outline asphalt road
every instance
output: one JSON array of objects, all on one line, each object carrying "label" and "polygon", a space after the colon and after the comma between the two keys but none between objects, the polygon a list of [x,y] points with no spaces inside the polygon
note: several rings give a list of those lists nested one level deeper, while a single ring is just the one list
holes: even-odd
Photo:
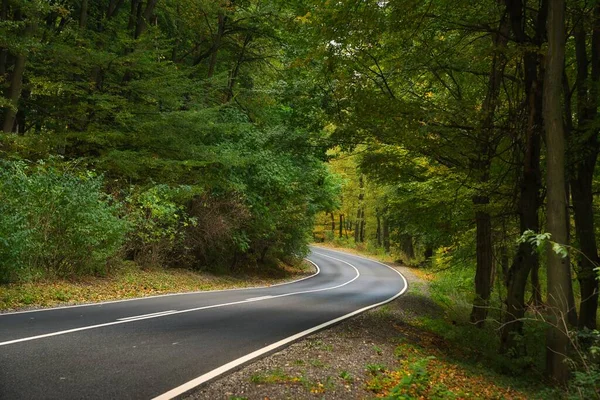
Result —
[{"label": "asphalt road", "polygon": [[166,399],[173,398],[213,378],[302,337],[397,297],[407,289],[406,280],[394,270],[382,264],[352,255],[314,247],[308,259],[318,266],[319,272],[311,277],[291,283],[262,288],[190,293],[0,315],[0,399]]}]

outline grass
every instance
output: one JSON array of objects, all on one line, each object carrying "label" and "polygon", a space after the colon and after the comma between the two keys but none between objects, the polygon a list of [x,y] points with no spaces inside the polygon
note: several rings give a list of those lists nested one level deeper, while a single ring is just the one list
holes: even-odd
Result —
[{"label": "grass", "polygon": [[182,269],[170,268],[143,269],[131,262],[126,262],[109,276],[103,277],[84,277],[73,279],[57,279],[0,285],[0,311],[17,310],[23,308],[48,307],[60,305],[104,301],[140,297],[179,292],[214,290],[260,286],[265,286],[302,277],[311,272],[313,267],[305,262],[298,266],[283,266],[250,275],[218,275]]}]

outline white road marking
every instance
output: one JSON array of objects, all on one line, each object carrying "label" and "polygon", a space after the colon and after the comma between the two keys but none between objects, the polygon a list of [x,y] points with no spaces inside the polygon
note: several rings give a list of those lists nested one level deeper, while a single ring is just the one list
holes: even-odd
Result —
[{"label": "white road marking", "polygon": [[143,318],[143,317],[156,316],[170,314],[176,312],[176,310],[167,310],[169,311],[165,311],[147,314],[140,315],[128,317],[121,318],[117,319],[117,321],[121,321],[128,320]]},{"label": "white road marking", "polygon": [[[78,332],[86,330],[94,329],[131,322],[135,322],[148,319],[157,318],[185,313],[240,304],[258,301],[263,301],[278,298],[296,295],[332,290],[345,286],[353,282],[360,277],[360,272],[352,265],[342,260],[338,260],[351,266],[356,272],[356,276],[348,281],[338,285],[330,287],[294,292],[271,296],[262,300],[245,300],[199,307],[171,312],[167,314],[159,314],[143,316],[139,316],[134,319],[123,319],[110,322],[76,328],[44,334],[16,339],[3,342],[0,342],[0,346],[3,346],[55,336]],[[319,273],[320,271],[319,267],[313,262],[308,260],[316,266]],[[325,257],[334,258],[329,256]]]},{"label": "white road marking", "polygon": [[[124,302],[153,299],[162,297],[177,296],[194,295],[208,293],[235,291],[244,290],[255,290],[275,287],[292,284],[312,278],[318,275],[321,272],[317,266],[317,271],[312,275],[289,282],[285,282],[268,286],[249,287],[217,290],[198,291],[178,293],[171,293],[160,295],[156,295],[109,301],[91,303],[65,306],[19,311],[0,313],[0,317],[10,315],[27,313],[31,313],[81,307],[101,306],[106,304],[110,304]],[[315,265],[314,263],[307,259],[305,259]]]},{"label": "white road marking", "polygon": [[[170,400],[224,373],[287,344],[327,327],[368,310],[374,308],[392,301],[404,293],[408,288],[408,283],[406,279],[400,272],[385,264],[372,260],[366,259],[385,266],[398,274],[404,282],[404,288],[395,295],[381,302],[363,308],[334,319],[286,338],[241,357],[221,366],[154,398],[153,400]],[[343,260],[322,253],[312,252],[336,260],[349,265],[358,271],[353,265]]]},{"label": "white road marking", "polygon": [[257,301],[264,300],[274,297],[270,295],[267,296],[257,297],[247,299],[245,300],[249,302],[252,301]]}]

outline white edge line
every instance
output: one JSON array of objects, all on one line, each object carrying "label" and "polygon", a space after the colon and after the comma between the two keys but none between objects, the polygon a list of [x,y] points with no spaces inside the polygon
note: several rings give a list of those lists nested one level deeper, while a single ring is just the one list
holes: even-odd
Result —
[{"label": "white edge line", "polygon": [[[152,399],[153,400],[170,400],[214,378],[239,366],[276,349],[322,329],[354,316],[368,310],[390,302],[405,293],[408,288],[408,283],[405,277],[397,270],[383,263],[363,257],[358,258],[364,258],[370,261],[373,261],[387,267],[398,274],[404,282],[404,288],[395,295],[383,301],[363,308],[334,319],[281,340],[246,355],[221,366]],[[325,257],[334,258],[321,253]],[[347,255],[352,255],[348,253],[338,252]],[[349,264],[347,261],[339,260],[345,263]]]},{"label": "white edge line", "polygon": [[0,312],[0,318],[3,316],[10,315],[39,312],[81,307],[100,306],[107,304],[110,304],[124,302],[139,300],[145,300],[171,296],[194,295],[194,294],[211,293],[232,291],[245,290],[252,290],[263,289],[280,286],[296,283],[305,280],[315,277],[320,273],[319,267],[313,262],[305,258],[304,260],[308,261],[316,267],[316,272],[313,274],[293,281],[280,283],[268,286],[247,287],[226,289],[212,290],[174,293],[170,293],[159,295],[148,296],[100,302],[53,307],[19,311],[5,312]]}]

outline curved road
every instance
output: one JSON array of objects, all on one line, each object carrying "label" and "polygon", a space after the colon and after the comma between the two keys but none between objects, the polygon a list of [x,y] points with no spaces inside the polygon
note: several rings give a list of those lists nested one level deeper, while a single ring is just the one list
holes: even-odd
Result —
[{"label": "curved road", "polygon": [[311,277],[290,283],[270,287],[180,294],[0,315],[0,399],[168,399],[176,397],[217,376],[311,333],[396,298],[407,289],[406,279],[394,270],[384,265],[361,257],[314,246],[308,259],[317,265],[319,272]]}]

